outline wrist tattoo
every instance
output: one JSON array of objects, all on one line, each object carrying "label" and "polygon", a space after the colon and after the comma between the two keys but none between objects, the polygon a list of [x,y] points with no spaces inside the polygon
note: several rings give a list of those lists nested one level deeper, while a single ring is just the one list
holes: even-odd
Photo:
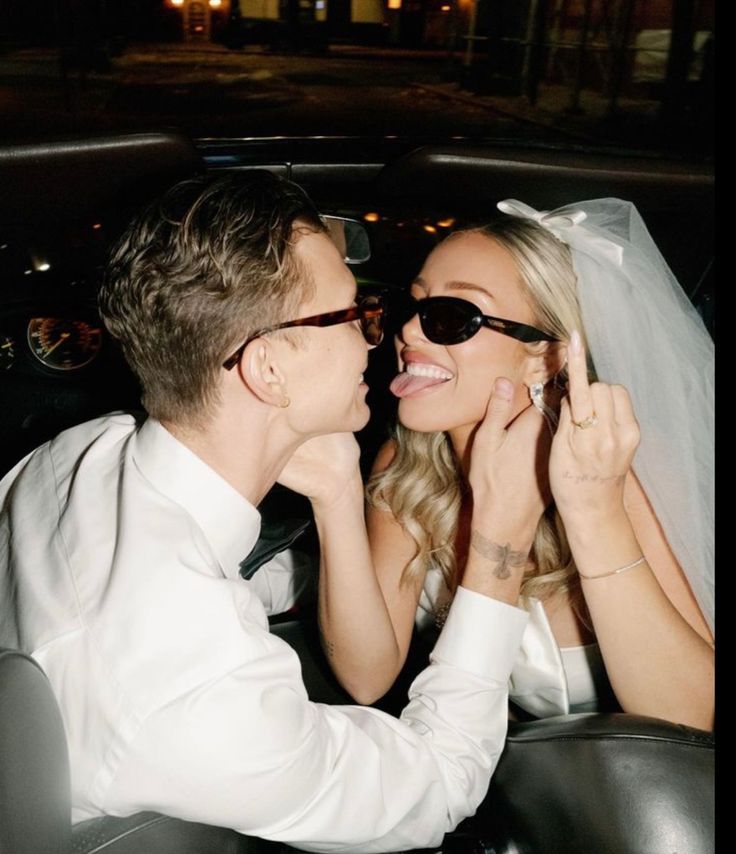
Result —
[{"label": "wrist tattoo", "polygon": [[521,567],[526,564],[528,556],[526,552],[512,550],[509,543],[502,545],[493,542],[473,528],[471,536],[471,547],[481,556],[495,564],[491,573],[497,578],[503,580],[511,578],[511,569]]},{"label": "wrist tattoo", "polygon": [[583,483],[599,483],[603,484],[608,483],[623,483],[625,480],[626,474],[603,477],[599,475],[577,474],[565,471],[563,475],[564,479],[570,479],[575,481],[576,485]]}]

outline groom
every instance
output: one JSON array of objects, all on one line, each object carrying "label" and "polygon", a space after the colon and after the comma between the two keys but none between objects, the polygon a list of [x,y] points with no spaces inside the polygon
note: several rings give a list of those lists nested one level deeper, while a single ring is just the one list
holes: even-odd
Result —
[{"label": "groom", "polygon": [[[19,647],[33,655],[50,679],[63,715],[71,758],[73,821],[152,810],[314,850],[393,851],[434,846],[481,802],[502,749],[507,728],[507,684],[527,616],[502,600],[494,577],[464,578],[428,666],[416,679],[400,720],[370,708],[309,703],[295,652],[269,631],[267,613],[281,609],[289,593],[265,582],[240,578],[239,566],[259,538],[260,518],[256,507],[277,479],[305,485],[327,561],[347,535],[364,545],[361,491],[353,487],[358,473],[356,444],[338,438],[364,427],[369,415],[363,376],[370,348],[381,338],[383,309],[379,299],[357,299],[356,283],[302,189],[265,171],[196,180],[177,185],[133,221],[113,251],[100,297],[101,315],[142,385],[145,421],[118,412],[72,428],[26,457],[0,483],[0,644]],[[498,399],[499,431],[505,422],[507,401]]]}]

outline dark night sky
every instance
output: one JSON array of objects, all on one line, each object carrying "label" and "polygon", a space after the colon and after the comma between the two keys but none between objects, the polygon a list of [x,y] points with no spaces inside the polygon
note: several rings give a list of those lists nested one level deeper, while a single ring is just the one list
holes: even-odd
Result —
[{"label": "dark night sky", "polygon": [[147,37],[164,38],[170,33],[177,14],[176,10],[166,8],[164,0],[4,0],[3,25],[0,31],[0,41],[20,41],[30,44],[52,44],[58,42],[64,31],[64,23],[81,17],[93,25],[97,24],[108,35],[115,35],[138,39]]}]

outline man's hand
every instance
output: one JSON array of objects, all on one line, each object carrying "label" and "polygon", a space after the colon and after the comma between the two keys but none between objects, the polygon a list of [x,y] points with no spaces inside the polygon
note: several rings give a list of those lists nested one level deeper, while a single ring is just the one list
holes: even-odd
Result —
[{"label": "man's hand", "polygon": [[296,450],[285,466],[278,478],[278,483],[305,496],[314,504],[326,509],[341,499],[349,485],[354,484],[356,476],[360,482],[359,458],[360,450],[354,435],[348,432],[323,435],[307,440]]}]

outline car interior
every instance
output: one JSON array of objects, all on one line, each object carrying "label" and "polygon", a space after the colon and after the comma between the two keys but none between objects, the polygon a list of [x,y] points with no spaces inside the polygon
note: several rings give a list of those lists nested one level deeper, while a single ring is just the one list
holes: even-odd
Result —
[{"label": "car interior", "polygon": [[[634,201],[678,279],[715,338],[713,255],[714,179],[711,166],[597,148],[496,142],[487,146],[458,139],[439,145],[416,139],[192,139],[167,130],[0,146],[0,477],[26,454],[65,428],[113,410],[140,410],[140,388],[97,315],[96,295],[109,247],[135,210],[180,179],[200,173],[268,169],[302,184],[324,215],[359,221],[370,245],[370,258],[351,265],[360,289],[406,289],[431,247],[454,228],[490,219],[499,200],[515,197],[542,211],[584,199],[612,196]],[[714,851],[714,734],[628,713],[574,715],[510,722],[507,743],[482,809],[448,836],[438,851],[501,854],[624,852],[659,854]],[[68,761],[63,723],[49,684],[33,658],[18,650],[0,650],[0,854],[74,854],[145,852],[149,854],[272,851],[288,846],[148,812],[125,817],[101,817],[71,827]],[[352,702],[331,674],[320,647],[314,615],[307,609],[273,619],[272,630],[298,651],[310,699],[330,703]],[[277,486],[261,505],[264,529],[258,564],[296,539],[301,549],[317,548],[306,501]],[[390,428],[396,409],[387,387],[395,369],[395,356],[389,340],[373,352],[367,374],[372,420],[358,436],[365,472]],[[398,714],[411,679],[428,654],[418,643],[395,687],[376,705]]]}]

